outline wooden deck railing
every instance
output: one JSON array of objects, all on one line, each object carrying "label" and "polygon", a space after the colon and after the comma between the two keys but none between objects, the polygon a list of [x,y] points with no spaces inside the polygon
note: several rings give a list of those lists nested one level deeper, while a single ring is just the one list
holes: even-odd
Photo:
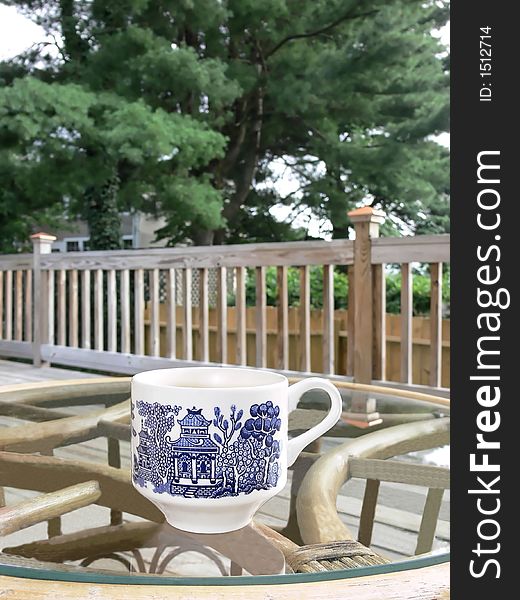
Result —
[{"label": "wooden deck railing", "polygon": [[[311,311],[310,266],[323,265],[322,365],[317,371],[330,375],[341,371],[361,383],[385,379],[386,345],[385,264],[399,263],[402,272],[400,379],[403,384],[412,384],[412,263],[429,263],[431,278],[430,387],[441,386],[442,312],[442,265],[449,260],[449,235],[396,238],[377,238],[383,215],[370,208],[363,208],[349,214],[356,228],[356,240],[313,241],[222,246],[87,252],[50,253],[53,237],[42,234],[33,235],[34,254],[0,255],[0,355],[33,358],[35,365],[50,362],[108,371],[131,373],[156,366],[191,364],[210,361],[210,333],[209,318],[210,294],[208,283],[210,270],[216,270],[217,363],[250,365],[246,341],[246,268],[254,268],[256,272],[256,330],[255,367],[267,367],[266,266],[277,268],[277,323],[276,368],[288,371],[290,355],[289,332],[288,267],[299,267],[300,285],[297,361],[300,372],[311,372]],[[348,348],[346,369],[338,369],[334,341],[334,268],[347,267],[350,292],[347,330]],[[235,296],[236,334],[233,356],[228,351],[228,290]],[[166,352],[160,348],[162,303],[166,306]],[[177,342],[179,298],[181,306],[181,343]],[[145,328],[145,304],[149,315],[149,325]],[[193,306],[194,284],[196,288],[197,306]],[[193,325],[194,310],[197,314],[196,332]],[[150,336],[145,345],[145,332]]]},{"label": "wooden deck railing", "polygon": [[[296,372],[300,370],[300,306],[288,307],[288,362],[285,367],[281,366],[279,345],[282,337],[279,333],[278,320],[279,308],[269,303],[266,309],[266,368]],[[413,366],[412,383],[429,387],[431,362],[430,347],[430,320],[428,316],[414,316],[412,320],[412,360]],[[343,308],[334,310],[333,322],[333,362],[331,372],[336,377],[343,377],[347,375],[349,344],[347,327],[349,310]],[[392,382],[400,382],[401,315],[386,313],[386,365],[383,379]],[[323,309],[312,307],[310,313],[310,372],[323,374],[326,361],[323,345],[324,323]],[[257,308],[248,301],[246,312],[245,356],[250,365],[256,365],[256,336]],[[218,362],[219,354],[217,345],[218,323],[217,307],[210,303],[208,310],[208,362]],[[450,375],[450,319],[443,319],[441,387],[449,387]],[[229,357],[237,357],[237,306],[227,305],[227,351]],[[204,355],[201,345],[201,335],[199,327],[201,313],[198,301],[195,297],[192,312],[192,333],[193,355],[197,361]],[[168,332],[167,305],[161,301],[159,308],[159,352],[161,357],[168,357]],[[183,345],[183,327],[184,307],[179,304],[176,308],[176,343],[180,353]],[[150,307],[147,302],[145,309],[145,355],[150,355]],[[249,288],[253,282],[254,273],[249,271]],[[313,301],[316,296],[312,294]]]}]

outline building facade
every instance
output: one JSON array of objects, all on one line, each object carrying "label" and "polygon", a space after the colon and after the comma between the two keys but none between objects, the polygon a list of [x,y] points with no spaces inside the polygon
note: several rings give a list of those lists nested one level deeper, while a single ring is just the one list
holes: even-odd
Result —
[{"label": "building facade", "polygon": [[[121,231],[122,245],[124,249],[137,248],[162,247],[166,245],[166,241],[162,240],[158,242],[155,241],[156,231],[165,225],[165,220],[141,213],[121,213]],[[89,237],[88,226],[86,222],[79,220],[71,223],[69,228],[61,229],[50,232],[57,238],[52,247],[52,252],[68,252],[85,251],[89,250]]]}]

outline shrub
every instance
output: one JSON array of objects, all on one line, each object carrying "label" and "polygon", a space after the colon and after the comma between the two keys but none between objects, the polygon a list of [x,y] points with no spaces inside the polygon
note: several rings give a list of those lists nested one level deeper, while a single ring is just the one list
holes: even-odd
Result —
[{"label": "shrub", "polygon": [[[413,269],[413,315],[429,315],[430,301],[430,280],[428,267]],[[401,273],[395,266],[389,266],[386,275],[387,313],[400,314]],[[335,268],[334,273],[334,301],[335,309],[348,309],[348,296],[349,284],[347,274],[340,268]],[[310,270],[310,289],[311,309],[323,309],[323,266],[312,266]],[[288,270],[288,298],[289,306],[299,306],[300,300],[300,270],[291,266]],[[276,306],[277,300],[277,272],[276,267],[267,267],[266,272],[266,298],[268,306]],[[246,282],[246,306],[254,306],[256,302],[256,273],[254,268],[248,268]],[[445,269],[443,276],[443,297],[444,313],[449,312],[449,294],[450,276],[449,269]],[[228,302],[231,306],[235,304],[234,294],[230,293]]]}]

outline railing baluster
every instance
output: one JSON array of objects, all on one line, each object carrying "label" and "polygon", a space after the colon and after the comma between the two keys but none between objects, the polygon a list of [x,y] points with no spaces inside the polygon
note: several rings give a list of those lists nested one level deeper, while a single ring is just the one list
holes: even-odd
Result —
[{"label": "railing baluster", "polygon": [[68,308],[69,326],[69,338],[68,345],[71,347],[78,347],[78,271],[74,269],[69,272],[69,304]]},{"label": "railing baluster", "polygon": [[117,300],[116,277],[116,273],[114,269],[107,270],[107,288],[106,292],[107,296],[107,350],[110,352],[117,352]]},{"label": "railing baluster", "polygon": [[177,328],[176,313],[176,270],[171,268],[166,271],[166,297],[167,339],[167,349],[166,353],[169,358],[176,358],[176,332]]},{"label": "railing baluster", "polygon": [[23,305],[22,301],[23,295],[23,272],[20,270],[15,270],[15,302],[14,306],[15,310],[14,333],[14,337],[16,341],[22,341],[23,337]]},{"label": "railing baluster", "polygon": [[143,269],[136,269],[134,272],[134,351],[136,355],[144,355],[144,273]]},{"label": "railing baluster", "polygon": [[300,338],[300,370],[303,372],[311,372],[311,351],[310,344],[311,340],[310,331],[310,267],[306,265],[300,267],[300,301],[299,316]]},{"label": "railing baluster", "polygon": [[201,268],[199,271],[199,328],[200,350],[200,360],[204,362],[209,362],[209,308],[208,285],[208,268]]},{"label": "railing baluster", "polygon": [[256,366],[261,368],[266,367],[267,361],[267,334],[266,311],[266,295],[265,266],[256,267]]},{"label": "railing baluster", "polygon": [[160,330],[159,307],[159,269],[152,269],[149,273],[150,305],[150,355],[156,357],[160,356]]},{"label": "railing baluster", "polygon": [[373,379],[382,381],[386,379],[386,289],[385,264],[376,264],[372,266],[373,286],[373,336]]},{"label": "railing baluster", "polygon": [[191,268],[185,268],[183,271],[183,318],[183,344],[184,358],[187,360],[193,360],[192,315],[192,272]]},{"label": "railing baluster", "polygon": [[432,263],[430,266],[431,290],[430,307],[430,367],[429,384],[434,387],[441,387],[442,343],[442,280],[443,274],[442,263]]},{"label": "railing baluster", "polygon": [[[42,259],[40,269],[36,258],[22,255],[6,256],[0,260],[0,307],[2,343],[9,353],[27,353],[27,347],[18,342],[33,342],[35,365],[39,354],[50,357],[48,345],[56,346],[52,353],[56,360],[69,355],[61,346],[114,352],[147,354],[207,362],[247,364],[248,343],[252,344],[247,327],[256,327],[255,343],[257,358],[248,357],[250,363],[287,370],[291,368],[306,372],[318,370],[329,375],[345,373],[345,354],[348,354],[348,373],[359,381],[367,379],[384,380],[386,374],[391,380],[442,386],[444,351],[442,337],[442,263],[449,260],[449,236],[422,236],[417,239],[375,239],[371,227],[378,222],[359,213],[353,221],[358,237],[367,238],[372,260],[366,260],[370,277],[358,264],[363,248],[348,240],[336,240],[326,247],[318,242],[256,245],[223,249],[218,255],[209,253],[206,248],[147,250],[137,258],[133,252],[98,252],[50,254]],[[430,265],[431,291],[430,347],[420,381],[415,381],[417,349],[414,345],[412,326],[420,325],[413,318],[412,268],[416,261]],[[396,320],[385,315],[385,263],[403,264],[402,313],[398,320],[402,335],[400,359],[393,360],[395,345],[386,344],[391,354],[385,370],[385,317],[389,325]],[[347,265],[351,295],[348,322],[343,324],[339,333],[334,308],[334,279]],[[321,322],[311,305],[310,274],[316,266],[323,269],[323,316]],[[301,301],[298,309],[288,308],[289,284],[293,284],[293,265],[298,265]],[[266,294],[268,270],[274,263],[276,269],[277,287],[276,310],[266,305],[272,301]],[[246,306],[247,274],[254,270],[257,285],[255,310]],[[193,309],[193,297],[186,303],[191,277],[190,267],[197,269],[198,307]],[[235,309],[227,309],[227,288],[231,284],[236,295]],[[194,312],[199,314],[199,334],[193,333]],[[143,322],[150,308],[150,333]],[[279,325],[276,343],[269,327],[275,327]],[[370,295],[354,291],[354,281]],[[213,285],[213,271],[218,271],[216,294]],[[179,305],[184,295],[185,314],[182,318]],[[227,347],[230,339],[236,338],[236,349]],[[228,319],[237,333],[229,336]],[[230,268],[236,280],[225,278]],[[188,284],[181,295],[181,278]],[[154,338],[149,349],[148,333]],[[114,357],[113,367],[121,360]],[[148,305],[149,280],[151,297]]]},{"label": "railing baluster", "polygon": [[[32,270],[28,268],[25,272],[24,283],[25,281],[24,296],[24,341],[32,341],[32,312],[33,308],[32,287]],[[0,321],[1,319],[1,308],[0,310]]]},{"label": "railing baluster", "polygon": [[225,267],[219,267],[217,270],[217,349],[218,361],[222,363],[227,363],[227,271]]},{"label": "railing baluster", "polygon": [[67,323],[66,314],[66,270],[60,269],[57,274],[58,274],[57,288],[58,302],[57,310],[58,314],[57,330],[57,344],[62,346],[66,345],[66,321]]},{"label": "railing baluster", "polygon": [[96,350],[104,350],[104,330],[103,297],[103,270],[98,268],[95,272],[94,281],[94,342]]},{"label": "railing baluster", "polygon": [[412,275],[410,262],[401,264],[401,340],[400,344],[401,352],[401,381],[405,383],[412,383],[412,312],[413,308],[412,287]]},{"label": "railing baluster", "polygon": [[[46,319],[47,333],[42,329],[41,333],[42,339],[46,339],[49,345],[54,345],[56,340],[55,333],[55,314],[56,310],[55,303],[55,272],[53,269],[42,272],[42,292],[47,294],[47,312]],[[46,279],[46,287],[44,282]],[[45,325],[42,322],[42,327]]]},{"label": "railing baluster", "polygon": [[326,374],[334,374],[335,349],[334,346],[334,269],[333,265],[323,265],[323,343],[322,347],[323,355],[323,372]]},{"label": "railing baluster", "polygon": [[83,349],[91,349],[91,283],[90,270],[85,269],[81,271],[81,345]]},{"label": "railing baluster", "polygon": [[130,329],[130,284],[129,269],[123,269],[120,274],[120,301],[121,323],[120,340],[121,348],[121,352],[126,354],[131,352]]},{"label": "railing baluster", "polygon": [[277,315],[278,333],[277,346],[278,368],[285,370],[289,370],[289,319],[288,296],[288,283],[287,278],[288,274],[288,270],[287,266],[279,266],[277,269]]},{"label": "railing baluster", "polygon": [[236,363],[239,365],[247,365],[247,324],[246,317],[247,313],[246,304],[246,283],[247,271],[245,267],[237,267],[236,270]]},{"label": "railing baluster", "polygon": [[347,349],[346,372],[346,376],[353,376],[354,372],[355,344],[355,272],[354,265],[348,265],[348,303],[347,326]]},{"label": "railing baluster", "polygon": [[13,286],[12,271],[8,270],[5,274],[5,340],[10,341],[12,340],[13,312]]}]

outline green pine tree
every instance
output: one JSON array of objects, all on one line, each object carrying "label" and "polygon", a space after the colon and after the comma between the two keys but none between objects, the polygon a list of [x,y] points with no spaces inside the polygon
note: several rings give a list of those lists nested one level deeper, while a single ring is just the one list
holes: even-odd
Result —
[{"label": "green pine tree", "polygon": [[[98,211],[135,208],[166,216],[167,226],[158,234],[175,242],[214,243],[305,235],[275,222],[269,211],[275,204],[292,203],[297,209],[309,207],[315,215],[331,220],[336,238],[347,235],[347,211],[368,198],[392,214],[397,227],[405,223],[415,231],[446,231],[448,216],[447,152],[430,138],[448,128],[448,65],[439,41],[430,34],[448,19],[447,0],[195,0],[176,2],[169,0],[8,0],[54,35],[58,51],[51,55],[43,44],[0,66],[0,147],[0,214],[13,216],[12,201],[34,213],[60,202],[88,219],[93,233]],[[283,199],[270,184],[274,160],[288,162],[301,183],[299,192]],[[99,243],[113,244],[114,235]]]}]

